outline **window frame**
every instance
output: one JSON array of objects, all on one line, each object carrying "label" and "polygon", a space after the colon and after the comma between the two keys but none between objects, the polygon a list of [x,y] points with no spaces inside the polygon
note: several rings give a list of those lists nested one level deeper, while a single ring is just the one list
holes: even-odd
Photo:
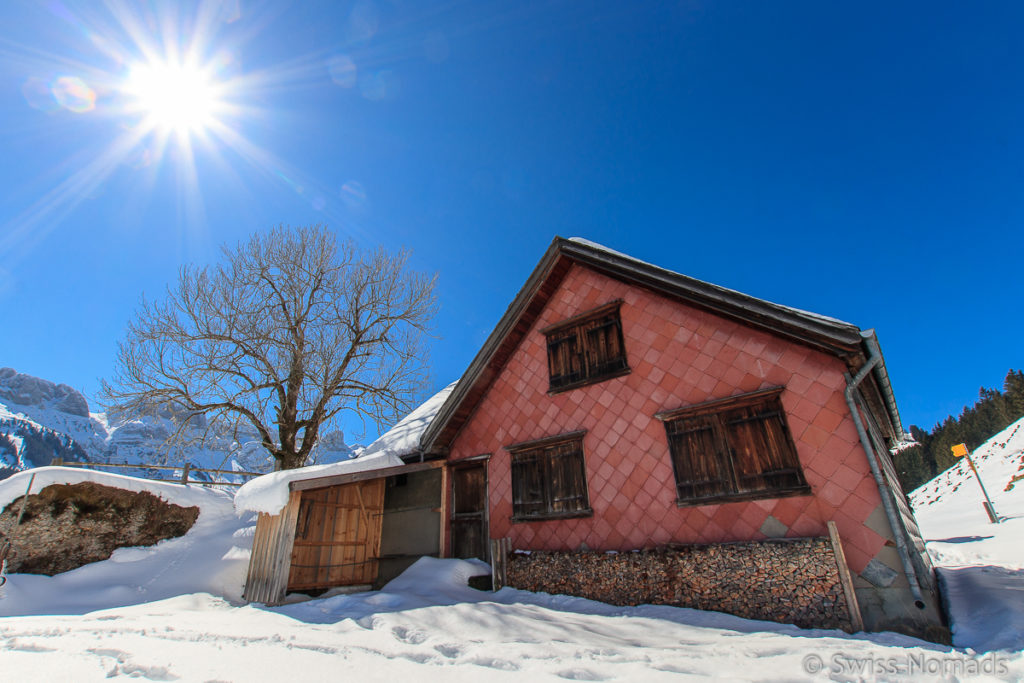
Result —
[{"label": "window frame", "polygon": [[[626,351],[620,310],[623,300],[618,299],[539,330],[544,335],[549,381],[548,395],[555,394],[622,376],[631,372]],[[613,343],[618,345],[618,355],[610,359],[603,359],[603,364],[610,368],[602,369],[598,351],[591,338],[592,331],[609,326],[613,327],[610,334],[614,335]],[[564,353],[563,365],[575,365],[574,371],[579,374],[578,378],[563,381],[559,378],[573,374],[554,375],[553,351],[560,347],[569,347]],[[604,325],[593,324],[606,318],[610,320]]]},{"label": "window frame", "polygon": [[[804,473],[781,399],[782,387],[775,387],[721,399],[718,399],[659,413],[654,416],[664,423],[675,480],[677,505],[681,507],[813,494]],[[742,456],[737,454],[737,425],[750,423],[760,420],[765,426],[759,437],[778,447],[775,452],[762,453],[763,458],[788,467],[744,473]],[[682,467],[687,458],[679,450],[679,443],[686,435],[710,431],[710,443],[705,446],[715,451],[704,462],[705,467],[700,468],[692,457],[688,461],[689,478],[683,477]],[[694,480],[694,469],[706,471],[714,469],[718,478]],[[754,488],[742,486],[741,479],[762,479],[761,486]],[[721,490],[701,495],[695,491],[699,488],[713,489],[717,484]],[[785,483],[771,487],[766,480],[772,478],[782,479]],[[683,492],[687,486],[691,489],[688,495]]]},{"label": "window frame", "polygon": [[[510,454],[510,478],[513,513],[510,519],[514,523],[553,520],[593,516],[593,510],[590,504],[583,440],[586,430],[572,432],[519,443],[504,447]],[[572,497],[580,501],[581,507],[571,510],[557,510],[552,474],[555,457],[569,457],[575,461],[569,467],[579,467],[576,473],[581,489]],[[532,459],[539,469],[540,503],[544,508],[538,512],[523,512],[523,506],[536,505],[538,501],[516,500],[517,493],[522,487],[517,485],[517,476],[521,476],[523,463]],[[557,451],[569,444],[575,445],[575,450],[568,455]]]}]

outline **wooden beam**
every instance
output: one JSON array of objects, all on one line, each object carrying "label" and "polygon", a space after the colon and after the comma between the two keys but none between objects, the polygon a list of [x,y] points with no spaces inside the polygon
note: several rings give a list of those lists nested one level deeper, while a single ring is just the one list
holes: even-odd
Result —
[{"label": "wooden beam", "polygon": [[446,463],[442,460],[424,462],[364,471],[297,480],[290,482],[289,487],[290,491],[299,491],[322,488],[333,486],[422,471],[440,467]]},{"label": "wooden beam", "polygon": [[829,536],[836,560],[840,580],[846,599],[851,618],[851,624],[854,632],[864,631],[864,624],[853,585],[850,571],[847,564],[836,525],[834,521],[828,520],[827,525]]},{"label": "wooden beam", "polygon": [[586,429],[575,431],[537,439],[521,442],[503,447],[512,454],[526,450],[550,446],[572,441],[577,441],[582,439],[587,433]]},{"label": "wooden beam", "polygon": [[708,412],[715,412],[728,408],[736,408],[760,402],[771,397],[781,395],[785,387],[779,386],[717,399],[710,400],[674,409],[657,413],[653,416],[658,420],[665,421],[673,420],[681,417],[687,417]]},{"label": "wooden beam", "polygon": [[442,558],[447,557],[447,550],[449,527],[449,467],[444,467],[441,471],[441,491],[440,524],[438,557]]},{"label": "wooden beam", "polygon": [[508,556],[511,551],[511,538],[507,537],[499,539],[492,539],[491,543],[492,590],[497,591],[507,585],[507,560]]}]

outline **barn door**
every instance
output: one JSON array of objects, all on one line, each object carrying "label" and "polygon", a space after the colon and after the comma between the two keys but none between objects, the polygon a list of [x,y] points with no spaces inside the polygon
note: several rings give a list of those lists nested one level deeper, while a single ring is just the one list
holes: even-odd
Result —
[{"label": "barn door", "polygon": [[458,558],[477,558],[488,561],[489,553],[487,514],[487,494],[486,461],[459,466],[451,470],[452,490],[451,523],[452,545],[452,556]]},{"label": "barn door", "polygon": [[288,585],[288,591],[325,589],[336,586],[373,584],[377,577],[385,480],[381,478],[367,481],[303,491],[299,508]]}]

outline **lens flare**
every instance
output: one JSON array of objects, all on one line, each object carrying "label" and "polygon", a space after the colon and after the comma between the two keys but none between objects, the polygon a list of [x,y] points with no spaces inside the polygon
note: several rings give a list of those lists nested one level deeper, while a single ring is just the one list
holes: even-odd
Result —
[{"label": "lens flare", "polygon": [[70,111],[77,113],[84,113],[95,109],[96,94],[83,80],[77,77],[63,76],[56,79],[52,87],[53,96],[59,105]]}]

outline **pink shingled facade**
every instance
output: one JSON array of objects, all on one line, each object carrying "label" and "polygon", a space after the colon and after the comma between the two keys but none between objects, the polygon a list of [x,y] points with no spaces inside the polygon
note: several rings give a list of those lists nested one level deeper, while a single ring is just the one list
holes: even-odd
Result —
[{"label": "pink shingled facade", "polygon": [[[859,573],[887,541],[864,524],[881,502],[843,396],[845,366],[836,358],[574,265],[540,316],[452,444],[449,460],[492,454],[487,470],[491,538],[510,537],[516,549],[573,550],[583,546],[598,550],[630,550],[670,543],[703,543],[764,539],[760,528],[770,514],[787,527],[787,537],[825,536],[828,519],[836,522],[851,570]],[[653,416],[661,411],[776,386],[785,386],[782,401],[804,473],[813,495],[678,508],[665,425]],[[588,430],[583,442],[590,503],[592,517],[513,523],[508,445],[582,429]],[[550,396],[546,349],[542,328],[620,298],[623,335],[631,372],[627,375]]]}]

